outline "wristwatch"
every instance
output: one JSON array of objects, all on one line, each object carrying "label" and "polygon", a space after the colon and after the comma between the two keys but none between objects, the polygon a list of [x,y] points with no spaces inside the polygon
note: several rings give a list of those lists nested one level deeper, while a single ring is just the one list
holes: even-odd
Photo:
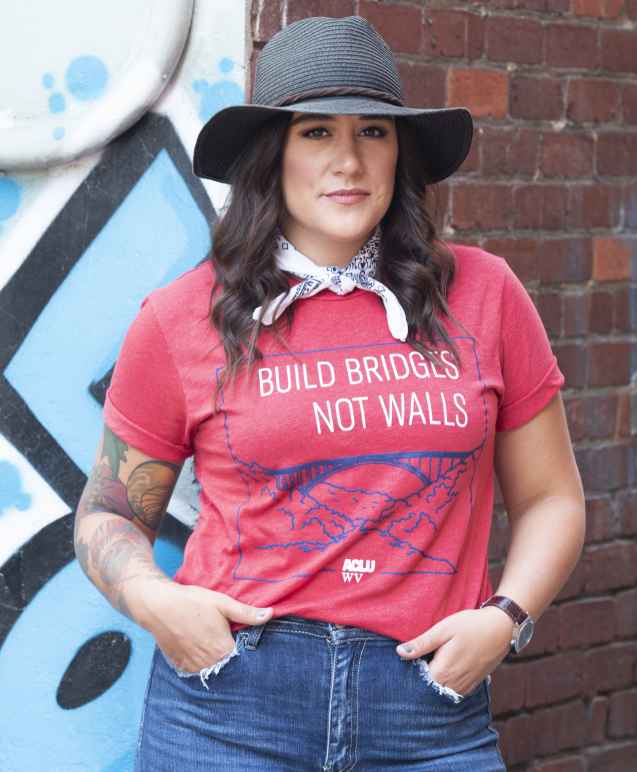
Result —
[{"label": "wristwatch", "polygon": [[512,619],[515,624],[510,649],[510,654],[519,654],[522,649],[527,646],[532,637],[534,629],[534,621],[530,615],[511,599],[505,596],[497,595],[493,595],[481,604],[480,608],[487,606],[496,606],[501,609]]}]

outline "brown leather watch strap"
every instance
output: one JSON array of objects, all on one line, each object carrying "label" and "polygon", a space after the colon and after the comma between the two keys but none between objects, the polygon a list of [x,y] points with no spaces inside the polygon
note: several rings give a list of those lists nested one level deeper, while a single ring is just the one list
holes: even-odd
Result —
[{"label": "brown leather watch strap", "polygon": [[523,609],[510,598],[503,596],[494,595],[482,604],[481,607],[492,605],[499,607],[509,615],[514,622],[520,625],[524,622],[528,615]]}]

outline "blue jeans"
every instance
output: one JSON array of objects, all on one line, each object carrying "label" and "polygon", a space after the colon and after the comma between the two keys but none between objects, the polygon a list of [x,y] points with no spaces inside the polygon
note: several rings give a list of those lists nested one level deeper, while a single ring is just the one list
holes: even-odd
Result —
[{"label": "blue jeans", "polygon": [[220,769],[224,772],[319,771],[326,772],[404,770],[423,772],[507,772],[498,747],[498,732],[492,728],[490,677],[461,699],[437,687],[428,674],[426,663],[434,654],[415,660],[402,660],[394,650],[399,641],[358,627],[340,625],[289,615],[235,631],[235,651],[213,666],[195,674],[177,671],[156,645],[145,696],[137,749],[135,772],[195,772]]}]

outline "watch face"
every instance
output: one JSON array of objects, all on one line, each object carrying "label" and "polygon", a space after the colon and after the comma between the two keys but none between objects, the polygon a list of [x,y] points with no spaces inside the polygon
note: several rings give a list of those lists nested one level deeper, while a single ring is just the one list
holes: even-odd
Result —
[{"label": "watch face", "polygon": [[532,637],[534,628],[534,624],[531,618],[527,618],[522,624],[519,629],[516,650],[519,652],[529,643]]}]

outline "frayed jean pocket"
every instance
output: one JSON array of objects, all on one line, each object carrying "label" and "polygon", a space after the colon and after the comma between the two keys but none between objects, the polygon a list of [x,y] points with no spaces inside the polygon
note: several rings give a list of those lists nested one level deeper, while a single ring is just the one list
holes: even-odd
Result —
[{"label": "frayed jean pocket", "polygon": [[240,632],[232,634],[235,641],[234,649],[227,655],[217,662],[198,671],[191,672],[182,670],[177,667],[161,649],[158,645],[157,648],[163,659],[170,669],[179,677],[185,679],[199,677],[202,685],[207,689],[209,689],[207,681],[211,674],[217,676],[233,657],[240,655],[245,641],[245,635]]}]

